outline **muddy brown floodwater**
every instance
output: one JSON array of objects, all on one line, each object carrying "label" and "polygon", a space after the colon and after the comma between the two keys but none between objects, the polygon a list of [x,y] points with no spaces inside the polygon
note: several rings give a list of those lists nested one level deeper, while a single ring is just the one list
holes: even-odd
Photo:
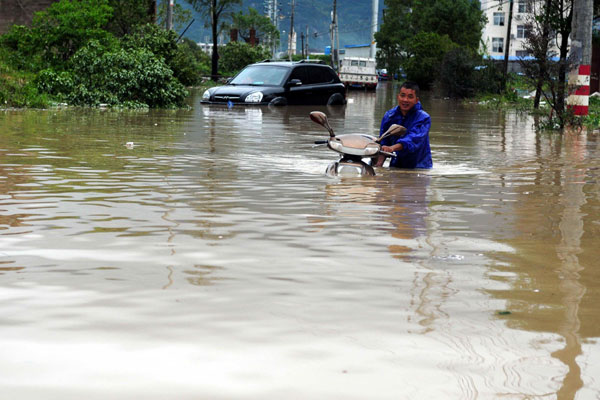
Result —
[{"label": "muddy brown floodwater", "polygon": [[395,88],[388,83],[373,93],[351,92],[347,107],[229,108],[200,105],[198,93],[190,97],[190,110],[121,112],[76,109],[0,111],[0,398],[20,399],[580,399],[600,399],[600,141],[598,132],[536,133],[532,117],[424,97],[423,104],[432,116],[431,143],[435,168],[429,171],[378,170],[375,178],[332,179],[323,173],[336,154],[312,143],[328,134],[307,117],[313,108],[326,112],[335,131],[374,133],[385,110],[393,106]]}]

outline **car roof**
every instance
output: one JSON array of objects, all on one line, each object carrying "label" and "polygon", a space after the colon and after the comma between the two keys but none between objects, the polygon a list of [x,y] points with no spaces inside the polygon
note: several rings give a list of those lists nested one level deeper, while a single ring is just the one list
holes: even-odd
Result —
[{"label": "car roof", "polygon": [[312,62],[303,60],[304,61],[296,61],[274,60],[265,60],[251,65],[272,65],[286,67],[290,68],[299,65],[307,65],[323,67],[330,67],[317,61]]}]

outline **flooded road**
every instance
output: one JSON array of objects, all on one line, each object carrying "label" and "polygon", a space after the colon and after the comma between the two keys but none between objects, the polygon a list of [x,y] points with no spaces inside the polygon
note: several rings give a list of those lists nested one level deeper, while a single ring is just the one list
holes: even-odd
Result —
[{"label": "flooded road", "polygon": [[328,134],[307,118],[313,108],[327,113],[334,131],[374,133],[384,112],[393,106],[395,87],[382,85],[376,93],[352,92],[347,107],[228,108],[199,105],[199,96],[190,98],[191,110],[122,112],[87,110],[0,111],[0,396],[5,399],[600,399],[600,141],[596,132],[535,133],[532,117],[426,98],[422,102],[432,117],[431,143],[434,167],[430,172],[378,169],[376,178],[336,179],[323,173],[336,154],[312,143]]}]

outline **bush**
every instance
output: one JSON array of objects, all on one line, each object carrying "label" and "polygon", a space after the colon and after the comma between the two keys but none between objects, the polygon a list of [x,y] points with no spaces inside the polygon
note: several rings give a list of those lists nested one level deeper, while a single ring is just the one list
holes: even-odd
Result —
[{"label": "bush", "polygon": [[0,108],[11,107],[23,107],[44,108],[49,104],[49,100],[48,96],[38,91],[35,85],[30,83],[32,79],[30,73],[20,72],[13,70],[6,65],[0,62]]},{"label": "bush", "polygon": [[178,46],[175,56],[170,65],[173,70],[175,76],[184,86],[192,86],[200,83],[202,75],[206,75],[210,74],[210,58],[194,41],[185,38]]},{"label": "bush", "polygon": [[10,59],[16,67],[36,71],[50,67],[59,67],[65,62],[80,48],[92,39],[103,41],[113,39],[112,35],[102,28],[110,18],[113,9],[108,6],[107,0],[62,0],[53,4],[45,10],[35,14],[30,28],[22,26],[13,26],[9,32],[2,37],[2,45],[12,50],[14,56]]},{"label": "bush", "polygon": [[175,32],[165,30],[155,24],[145,24],[137,27],[132,34],[125,36],[122,41],[124,49],[145,49],[153,53],[158,57],[161,57],[169,65],[177,53],[177,37]]},{"label": "bush", "polygon": [[447,52],[443,60],[438,81],[445,96],[462,98],[471,97],[481,93],[494,94],[500,93],[501,89],[502,73],[497,67],[493,60],[484,60],[483,57],[472,50],[464,47],[458,47]]},{"label": "bush", "polygon": [[260,46],[253,47],[246,43],[238,42],[230,42],[220,50],[220,66],[222,71],[227,74],[233,74],[250,64],[266,59],[270,58],[270,51]]},{"label": "bush", "polygon": [[92,41],[75,54],[70,63],[71,76],[72,84],[67,75],[47,74],[39,77],[48,76],[49,80],[40,80],[39,87],[47,88],[59,94],[62,87],[67,88],[71,84],[71,91],[65,95],[70,103],[77,105],[97,105],[103,103],[115,105],[129,101],[153,107],[162,107],[181,106],[187,93],[182,85],[173,76],[172,71],[162,59],[158,58],[151,52],[145,49],[105,48],[96,41]]}]

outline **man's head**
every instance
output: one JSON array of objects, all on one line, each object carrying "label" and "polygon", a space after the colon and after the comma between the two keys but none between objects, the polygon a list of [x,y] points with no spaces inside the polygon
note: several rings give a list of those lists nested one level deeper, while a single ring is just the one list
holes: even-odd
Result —
[{"label": "man's head", "polygon": [[400,88],[400,91],[397,97],[399,107],[403,115],[405,115],[416,105],[419,100],[419,87],[416,83],[407,81],[402,84]]}]

